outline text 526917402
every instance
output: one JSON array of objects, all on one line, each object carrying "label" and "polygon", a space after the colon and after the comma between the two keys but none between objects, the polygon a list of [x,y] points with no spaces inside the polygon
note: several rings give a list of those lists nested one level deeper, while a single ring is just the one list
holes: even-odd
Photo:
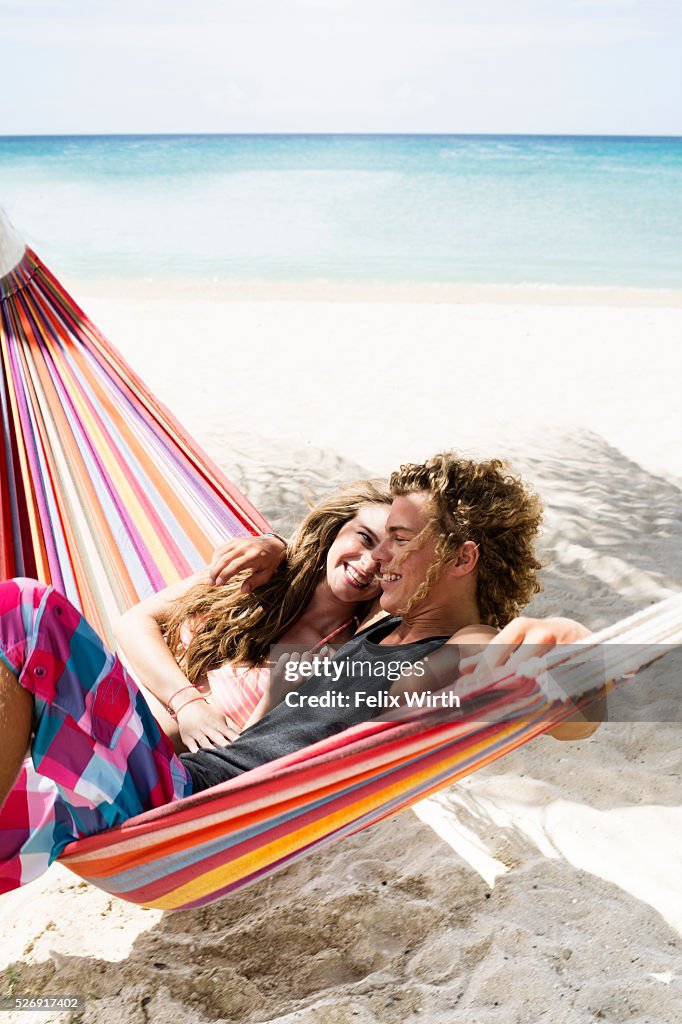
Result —
[{"label": "text 526917402", "polygon": [[32,1011],[66,1010],[79,1011],[85,1010],[85,998],[81,996],[51,995],[24,994],[19,995],[0,995],[0,1011]]}]

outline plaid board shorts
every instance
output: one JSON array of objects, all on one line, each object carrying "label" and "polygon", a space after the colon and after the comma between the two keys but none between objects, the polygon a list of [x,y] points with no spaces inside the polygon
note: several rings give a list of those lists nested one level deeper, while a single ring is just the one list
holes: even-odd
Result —
[{"label": "plaid board shorts", "polygon": [[111,653],[79,611],[57,591],[33,580],[17,579],[0,583],[0,658],[34,697],[33,730],[30,755],[0,812],[0,893],[17,887],[39,876],[72,840],[110,828],[144,811],[177,800],[192,792],[189,774],[174,754],[172,745],[158,725],[140,691],[115,654]]}]

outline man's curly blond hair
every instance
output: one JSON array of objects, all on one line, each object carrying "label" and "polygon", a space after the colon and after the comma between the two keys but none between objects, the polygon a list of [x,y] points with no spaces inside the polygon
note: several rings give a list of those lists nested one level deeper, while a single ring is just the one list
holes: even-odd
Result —
[{"label": "man's curly blond hair", "polygon": [[479,557],[477,565],[477,600],[482,623],[501,628],[522,611],[535,593],[542,589],[537,576],[541,565],[536,556],[535,543],[542,517],[542,507],[539,497],[512,473],[507,463],[497,459],[479,462],[458,457],[455,452],[444,452],[434,456],[422,464],[406,464],[390,476],[391,495],[398,496],[427,491],[430,496],[428,533],[436,539],[435,557],[424,582],[410,601],[410,608],[425,597],[446,563],[453,559],[464,542],[473,541],[478,545]]}]

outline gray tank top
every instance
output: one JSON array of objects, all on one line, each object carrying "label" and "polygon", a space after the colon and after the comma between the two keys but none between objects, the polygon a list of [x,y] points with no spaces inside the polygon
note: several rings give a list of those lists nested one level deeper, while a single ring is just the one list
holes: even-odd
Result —
[{"label": "gray tank top", "polygon": [[407,662],[413,665],[443,645],[448,637],[433,637],[402,645],[383,645],[379,642],[402,621],[397,617],[388,617],[356,635],[338,650],[332,661],[341,665],[337,680],[321,674],[306,680],[296,691],[307,698],[324,698],[329,706],[317,706],[307,700],[294,707],[283,701],[262,719],[243,732],[230,746],[209,748],[181,755],[180,759],[190,773],[194,793],[206,789],[383,713],[387,710],[387,695],[399,673],[398,665]]}]

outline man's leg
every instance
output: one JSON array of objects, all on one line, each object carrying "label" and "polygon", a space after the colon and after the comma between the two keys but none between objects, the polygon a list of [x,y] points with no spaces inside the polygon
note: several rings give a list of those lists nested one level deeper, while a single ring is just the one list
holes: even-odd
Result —
[{"label": "man's leg", "polygon": [[33,707],[33,697],[18,682],[15,675],[0,658],[0,752],[0,809],[4,803],[18,776],[29,746]]}]

